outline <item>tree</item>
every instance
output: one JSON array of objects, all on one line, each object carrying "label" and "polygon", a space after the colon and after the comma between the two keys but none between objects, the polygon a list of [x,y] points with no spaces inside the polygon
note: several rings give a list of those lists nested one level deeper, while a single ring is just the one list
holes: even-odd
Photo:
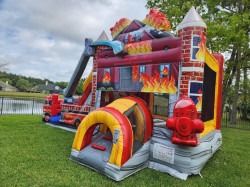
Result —
[{"label": "tree", "polygon": [[26,80],[23,78],[19,78],[17,82],[16,81],[16,86],[19,90],[24,91],[28,91],[31,87],[30,83]]},{"label": "tree", "polygon": [[1,62],[0,63],[0,69],[1,71],[5,71],[8,64],[9,63]]},{"label": "tree", "polygon": [[[250,68],[249,61],[249,56],[250,52],[249,47],[250,40],[249,39],[249,27],[250,23],[249,14],[249,6],[247,0],[204,0],[186,1],[182,0],[178,1],[172,0],[165,1],[159,0],[148,0],[146,7],[151,8],[157,8],[168,16],[169,19],[172,23],[173,30],[176,30],[176,26],[180,23],[184,16],[191,7],[191,6],[195,6],[197,10],[202,16],[207,25],[207,47],[213,52],[223,53],[227,52],[230,56],[225,62],[224,78],[223,83],[223,99],[222,104],[224,108],[230,89],[233,83],[238,84],[234,79],[236,78],[236,72],[238,79],[242,72],[242,71]],[[236,94],[233,98],[233,103],[237,103],[238,97]],[[249,77],[243,77],[249,80]]]},{"label": "tree", "polygon": [[243,101],[241,105],[242,117],[240,117],[244,120],[248,120],[248,112],[250,109],[250,96],[249,98],[250,92],[250,80],[248,78],[248,74],[249,76],[247,69],[248,68],[244,68],[243,77],[243,85],[242,89],[243,97]]},{"label": "tree", "polygon": [[83,93],[83,84],[86,79],[84,78],[80,80],[76,89],[76,94],[78,95],[82,95]]},{"label": "tree", "polygon": [[7,69],[8,63],[9,62],[4,61],[6,60],[0,59],[0,77],[3,77],[4,76],[2,72],[3,71],[7,71],[8,67]]},{"label": "tree", "polygon": [[248,114],[250,114],[250,96],[249,98],[250,90],[250,81],[248,77],[249,73],[250,72],[246,70],[248,69],[243,67],[243,79],[240,83],[240,91],[239,106],[240,116],[242,120],[249,120]]},{"label": "tree", "polygon": [[230,119],[231,124],[236,124],[237,112],[237,103],[239,96],[239,92],[240,76],[240,69],[237,69],[236,76],[235,84],[234,86],[233,101],[232,112],[231,117],[231,121]]},{"label": "tree", "polygon": [[[241,74],[244,69],[250,68],[249,63],[249,52],[248,48],[249,38],[248,39],[249,31],[249,8],[247,5],[247,1],[242,0],[236,1],[212,1],[210,0],[208,5],[209,9],[213,15],[214,19],[218,20],[220,24],[218,26],[214,26],[211,33],[214,38],[216,34],[222,39],[220,45],[222,50],[219,52],[229,52],[231,56],[225,63],[225,70],[223,84],[223,107],[227,99],[228,93],[233,83],[235,84],[235,88],[234,92],[233,101],[231,121],[234,125],[236,122],[237,109],[239,94],[238,92],[239,88],[239,83]],[[223,26],[224,32],[219,31]]]},{"label": "tree", "polygon": [[1,78],[0,76],[0,80],[4,82],[8,82],[8,84],[12,85],[13,81],[11,79],[7,78]]},{"label": "tree", "polygon": [[67,86],[68,82],[64,82],[62,81],[60,82],[55,82],[55,85],[61,88],[61,89],[65,89]]}]

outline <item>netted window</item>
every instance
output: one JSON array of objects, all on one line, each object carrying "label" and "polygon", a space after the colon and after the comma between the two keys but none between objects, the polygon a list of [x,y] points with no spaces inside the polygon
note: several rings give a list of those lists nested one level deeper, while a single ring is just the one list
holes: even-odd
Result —
[{"label": "netted window", "polygon": [[132,90],[132,67],[124,67],[120,68],[120,89],[123,90]]}]

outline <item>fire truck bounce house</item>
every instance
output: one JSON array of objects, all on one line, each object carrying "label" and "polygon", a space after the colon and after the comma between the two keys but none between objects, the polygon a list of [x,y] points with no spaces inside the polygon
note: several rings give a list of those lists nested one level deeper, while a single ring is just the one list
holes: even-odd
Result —
[{"label": "fire truck bounce house", "polygon": [[[85,49],[73,75],[64,93],[64,101],[56,101],[61,111],[61,121],[67,117],[71,119],[78,115],[84,115],[78,120],[79,125],[76,132],[72,147],[70,158],[74,161],[97,171],[115,180],[119,181],[141,169],[147,167],[170,174],[181,179],[186,179],[188,175],[199,174],[206,163],[219,148],[222,143],[222,137],[220,129],[221,113],[221,100],[223,57],[221,54],[211,54],[206,47],[206,25],[193,6],[177,28],[177,37],[170,32],[170,23],[165,15],[155,9],[151,9],[144,21],[121,19],[110,29],[113,40],[109,41],[104,31],[95,43],[90,39],[85,39]],[[72,94],[87,64],[90,57],[93,57],[93,69],[83,86],[84,94],[74,101]]]}]

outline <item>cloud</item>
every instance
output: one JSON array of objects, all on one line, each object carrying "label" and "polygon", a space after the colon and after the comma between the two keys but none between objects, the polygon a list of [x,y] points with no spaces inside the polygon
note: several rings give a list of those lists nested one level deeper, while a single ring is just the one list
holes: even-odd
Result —
[{"label": "cloud", "polygon": [[[53,81],[69,81],[72,74],[84,49],[84,38],[89,37],[96,40],[104,29],[111,40],[111,35],[109,30],[121,17],[126,17],[132,20],[135,19],[142,20],[148,12],[145,7],[146,0],[91,0],[45,0],[41,1],[27,0],[22,0],[22,3],[17,3],[16,0],[5,0],[0,2],[0,59],[3,59],[9,63],[9,72],[39,78],[47,78]],[[91,68],[91,61],[90,61],[83,76],[87,76]]]}]

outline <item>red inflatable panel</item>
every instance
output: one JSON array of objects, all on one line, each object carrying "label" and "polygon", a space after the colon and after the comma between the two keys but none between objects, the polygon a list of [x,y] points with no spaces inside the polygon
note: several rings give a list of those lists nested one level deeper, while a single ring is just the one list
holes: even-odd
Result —
[{"label": "red inflatable panel", "polygon": [[92,89],[92,83],[90,83],[84,93],[84,95],[83,95],[78,103],[78,105],[83,105],[86,101]]},{"label": "red inflatable panel", "polygon": [[112,141],[113,139],[113,137],[111,136],[103,136],[103,139]]},{"label": "red inflatable panel", "polygon": [[94,144],[91,144],[91,147],[95,149],[102,150],[100,151],[105,151],[106,149],[106,147],[96,144],[92,143]]},{"label": "red inflatable panel", "polygon": [[216,111],[217,115],[216,124],[216,129],[220,129],[221,127],[221,120],[222,106],[221,108],[222,102],[222,84],[223,80],[222,82],[223,76],[223,68],[224,58],[222,54],[211,54],[215,57],[219,64],[218,81],[218,89],[217,102],[216,100],[217,104],[217,108]]},{"label": "red inflatable panel", "polygon": [[175,48],[166,50],[157,51],[149,53],[142,54],[136,55],[126,55],[121,57],[101,58],[98,59],[98,68],[115,67],[125,66],[138,65],[157,64],[169,62],[181,62],[181,53],[182,49],[181,47],[177,47],[179,48]]},{"label": "red inflatable panel", "polygon": [[94,132],[94,130],[98,124],[95,124],[91,126],[87,131],[85,135],[82,140],[81,149],[79,150],[81,150],[86,147],[86,146],[90,144],[93,132]]}]

